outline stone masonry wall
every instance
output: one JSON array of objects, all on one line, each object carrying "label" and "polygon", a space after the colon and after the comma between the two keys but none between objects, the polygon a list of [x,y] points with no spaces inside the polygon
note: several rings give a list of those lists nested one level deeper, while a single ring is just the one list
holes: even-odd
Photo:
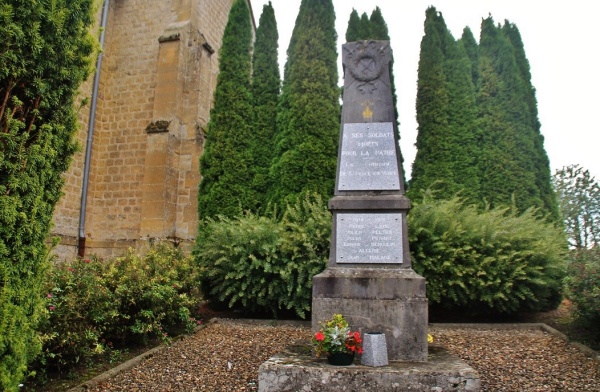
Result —
[{"label": "stone masonry wall", "polygon": [[[86,253],[106,257],[122,254],[129,247],[143,249],[150,240],[167,240],[190,247],[197,232],[197,189],[200,178],[198,165],[218,70],[218,53],[232,0],[111,0],[108,16],[93,143],[85,223]],[[62,258],[76,256],[85,147],[89,106],[80,110],[82,129],[78,136],[83,150],[76,155],[66,178],[65,194],[55,211],[53,234],[61,236],[62,242],[55,251]],[[83,94],[91,95],[93,75],[82,88]]]}]

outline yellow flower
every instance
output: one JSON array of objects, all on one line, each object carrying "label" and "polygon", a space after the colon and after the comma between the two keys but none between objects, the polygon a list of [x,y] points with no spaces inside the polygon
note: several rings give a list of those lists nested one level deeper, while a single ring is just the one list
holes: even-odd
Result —
[{"label": "yellow flower", "polygon": [[429,335],[428,333],[427,338],[428,343],[433,343],[434,341],[434,339],[432,335],[430,333]]}]

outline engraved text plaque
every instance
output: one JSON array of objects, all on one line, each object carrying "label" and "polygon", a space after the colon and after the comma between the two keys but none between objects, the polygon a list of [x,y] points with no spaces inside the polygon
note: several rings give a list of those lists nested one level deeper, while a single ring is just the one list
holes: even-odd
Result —
[{"label": "engraved text plaque", "polygon": [[338,213],[336,221],[336,263],[374,263],[399,264],[403,262],[402,233],[402,213]]},{"label": "engraved text plaque", "polygon": [[381,123],[348,123],[343,126],[341,153],[339,166],[338,191],[362,190],[400,190],[400,186],[396,148],[394,138],[393,124],[389,122]]}]

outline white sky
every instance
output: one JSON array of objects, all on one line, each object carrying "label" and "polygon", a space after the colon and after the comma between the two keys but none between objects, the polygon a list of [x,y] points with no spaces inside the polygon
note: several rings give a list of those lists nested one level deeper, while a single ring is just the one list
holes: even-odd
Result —
[{"label": "white sky", "polygon": [[[401,148],[405,160],[404,167],[408,180],[416,152],[415,146],[417,128],[415,109],[418,61],[426,8],[431,5],[441,12],[448,27],[455,38],[460,38],[463,28],[468,26],[478,41],[481,21],[490,14],[497,25],[507,19],[516,25],[520,32],[531,68],[532,82],[537,91],[539,117],[552,172],[568,164],[580,164],[600,181],[600,124],[595,116],[600,109],[600,57],[598,52],[600,36],[597,24],[597,2],[589,0],[572,0],[568,2],[539,2],[531,0],[440,0],[436,2],[419,0],[334,0],[338,38],[338,56],[340,55],[349,17],[353,7],[360,14],[366,11],[369,16],[375,7],[379,6],[388,25],[395,62],[394,67],[400,126]],[[279,36],[279,62],[282,69],[286,60],[286,52],[301,0],[271,0],[276,14]],[[251,0],[257,25],[263,6],[270,0]],[[341,56],[338,58],[341,78]]]}]

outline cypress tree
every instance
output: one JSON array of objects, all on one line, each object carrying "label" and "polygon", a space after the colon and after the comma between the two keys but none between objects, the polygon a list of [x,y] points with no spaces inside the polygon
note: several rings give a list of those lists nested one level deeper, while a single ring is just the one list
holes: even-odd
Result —
[{"label": "cypress tree", "polygon": [[372,36],[371,31],[371,24],[369,18],[369,17],[365,11],[361,16],[360,18],[359,25],[359,40],[364,40],[371,39],[370,37]]},{"label": "cypress tree", "polygon": [[360,18],[357,11],[353,8],[349,18],[348,25],[345,36],[347,42],[352,42],[360,40],[360,36],[359,32],[360,28]]},{"label": "cypress tree", "polygon": [[426,10],[425,34],[422,40],[418,74],[417,111],[418,132],[416,145],[417,150],[409,192],[411,199],[420,200],[425,189],[434,186],[442,197],[450,197],[460,191],[464,197],[476,199],[478,187],[478,173],[475,160],[477,156],[476,99],[471,73],[471,64],[464,46],[455,41],[447,28],[442,16],[433,6]]},{"label": "cypress tree", "polygon": [[17,391],[30,361],[40,352],[40,340],[36,328],[44,313],[45,294],[41,292],[44,273],[48,267],[48,248],[46,241],[49,234],[54,208],[61,195],[64,179],[62,175],[68,168],[77,146],[74,136],[78,127],[77,112],[75,107],[80,85],[89,76],[97,43],[89,32],[94,20],[94,0],[39,2],[29,2],[6,0],[0,7],[0,337],[0,391]]},{"label": "cypress tree", "polygon": [[476,90],[478,89],[479,77],[479,51],[478,44],[470,28],[465,26],[460,41],[464,48],[471,62],[472,80]]},{"label": "cypress tree", "polygon": [[277,106],[280,89],[280,73],[277,59],[278,51],[278,34],[274,10],[270,2],[263,8],[256,34],[253,56],[253,63],[252,94],[254,107],[253,132],[251,136],[250,155],[253,159],[254,176],[252,186],[259,199],[256,204],[257,209],[262,207],[267,203],[266,196],[269,186],[269,168],[273,158],[274,140],[276,133],[276,126]]},{"label": "cypress tree", "polygon": [[294,201],[304,192],[314,192],[326,199],[333,193],[335,178],[337,146],[339,133],[340,116],[335,21],[334,7],[331,0],[302,0],[287,52],[288,57],[284,70],[284,78],[278,116],[278,134],[276,138],[276,156],[270,171],[272,182],[270,200],[278,206]]},{"label": "cypress tree", "polygon": [[203,219],[220,215],[231,217],[239,215],[245,210],[256,210],[257,199],[252,188],[248,186],[253,180],[253,159],[250,153],[250,141],[252,130],[251,66],[252,32],[250,14],[246,0],[236,0],[231,7],[224,33],[222,46],[219,52],[219,73],[214,95],[214,105],[211,111],[204,151],[200,160],[200,169],[202,177],[199,187],[198,204],[199,218]]},{"label": "cypress tree", "polygon": [[377,6],[372,12],[370,16],[370,33],[371,39],[380,40],[390,40],[390,38],[387,24],[384,19],[380,8]]},{"label": "cypress tree", "polygon": [[532,157],[534,165],[536,186],[539,188],[543,208],[556,221],[560,221],[559,212],[558,201],[552,185],[552,177],[549,160],[546,152],[544,148],[544,138],[541,132],[541,124],[538,116],[537,101],[534,88],[531,79],[530,66],[525,53],[524,47],[520,33],[516,25],[505,21],[502,31],[509,40],[514,50],[517,66],[526,91],[526,101],[529,111],[529,119],[530,125],[533,129],[534,156]]},{"label": "cypress tree", "polygon": [[536,172],[534,162],[536,155],[534,144],[535,134],[532,124],[531,113],[528,103],[527,87],[522,78],[516,59],[514,48],[499,26],[495,26],[492,18],[488,17],[482,21],[479,51],[480,77],[480,88],[478,96],[478,103],[482,140],[482,149],[480,164],[482,182],[481,194],[492,206],[510,204],[514,201],[520,212],[532,206],[542,207],[541,193],[536,183]]}]

